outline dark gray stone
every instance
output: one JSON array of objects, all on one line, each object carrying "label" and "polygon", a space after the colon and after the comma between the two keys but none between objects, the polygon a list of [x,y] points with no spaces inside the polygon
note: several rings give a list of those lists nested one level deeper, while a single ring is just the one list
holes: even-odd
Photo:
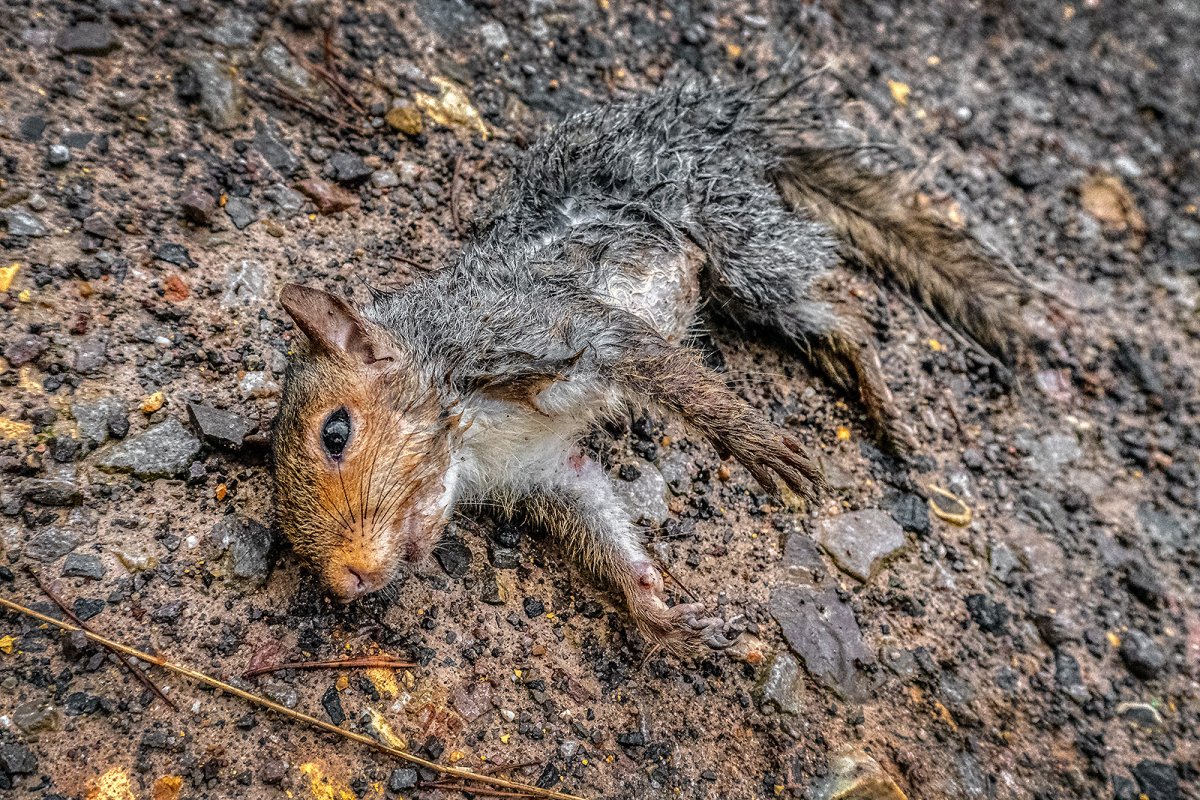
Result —
[{"label": "dark gray stone", "polygon": [[187,268],[194,268],[199,265],[190,257],[188,249],[184,246],[180,244],[171,242],[164,242],[159,246],[155,252],[155,258],[164,262]]},{"label": "dark gray stone", "polygon": [[55,40],[55,46],[64,53],[97,56],[105,55],[120,48],[121,44],[109,26],[95,22],[80,22],[60,31]]},{"label": "dark gray stone", "polygon": [[101,580],[105,573],[105,567],[98,557],[92,554],[72,553],[67,556],[61,573],[63,577],[72,577],[85,578],[93,580]]},{"label": "dark gray stone", "polygon": [[919,495],[911,493],[907,493],[900,496],[892,506],[890,512],[893,518],[906,532],[910,532],[922,537],[928,534],[931,528],[928,501]]},{"label": "dark gray stone", "polygon": [[269,166],[284,177],[291,177],[300,169],[301,161],[291,150],[289,145],[282,139],[273,124],[256,121],[254,125],[256,132],[253,145]]},{"label": "dark gray stone", "polygon": [[0,746],[0,771],[15,775],[26,775],[35,773],[38,768],[38,761],[35,755],[28,747],[21,743],[14,742]]},{"label": "dark gray stone", "polygon": [[1167,658],[1154,639],[1139,629],[1129,629],[1122,637],[1119,653],[1128,670],[1137,677],[1147,680],[1157,677],[1167,665]]},{"label": "dark gray stone", "polygon": [[270,554],[275,540],[271,530],[256,520],[228,514],[213,526],[207,538],[206,547],[211,560],[222,560],[227,575],[232,578],[256,586],[262,585],[267,579],[271,567]]},{"label": "dark gray stone", "polygon": [[872,579],[885,562],[907,547],[907,540],[901,527],[888,513],[878,509],[865,509],[822,520],[819,526],[818,540],[823,548],[834,560],[841,569],[864,583]]},{"label": "dark gray stone", "polygon": [[328,159],[327,166],[333,178],[340,183],[348,185],[358,185],[368,180],[373,171],[359,156],[343,151],[336,152]]},{"label": "dark gray stone", "polygon": [[244,437],[256,427],[256,423],[237,414],[200,403],[189,403],[188,412],[191,423],[203,440],[211,444],[237,449],[242,446]]},{"label": "dark gray stone", "polygon": [[31,213],[20,209],[5,211],[3,215],[9,236],[44,237],[49,234],[48,228],[42,223],[40,219]]},{"label": "dark gray stone", "polygon": [[1165,763],[1149,760],[1141,760],[1132,770],[1133,775],[1142,791],[1149,800],[1178,800],[1182,797],[1178,772],[1174,766]]},{"label": "dark gray stone", "polygon": [[785,586],[778,586],[771,594],[770,609],[773,617],[777,620],[790,647],[799,657],[807,670],[816,680],[849,700],[860,700],[866,697],[870,687],[867,678],[859,666],[873,662],[873,658],[864,641],[859,626],[849,605],[842,601],[834,588],[818,589],[806,586]]},{"label": "dark gray stone", "polygon": [[107,440],[115,425],[118,430],[128,430],[128,415],[124,402],[115,397],[109,396],[90,401],[79,401],[72,404],[71,409],[81,436],[94,446],[102,444]]},{"label": "dark gray stone", "polygon": [[471,555],[469,550],[461,540],[455,537],[446,537],[439,543],[434,551],[434,555],[444,571],[452,577],[459,578],[464,577],[469,571],[471,560]]},{"label": "dark gray stone", "polygon": [[29,500],[40,505],[53,506],[70,506],[79,505],[82,501],[82,493],[78,485],[73,481],[62,478],[38,478],[26,480],[23,485],[24,496]]},{"label": "dark gray stone", "polygon": [[775,655],[765,676],[758,688],[758,693],[764,705],[772,706],[781,713],[798,715],[804,710],[805,688],[800,662],[788,651],[780,651]]},{"label": "dark gray stone", "polygon": [[1090,693],[1082,681],[1080,667],[1076,658],[1061,650],[1055,653],[1055,676],[1058,687],[1076,703],[1082,705],[1090,698]]},{"label": "dark gray stone", "polygon": [[230,48],[244,48],[254,43],[258,36],[259,30],[259,25],[251,15],[239,10],[231,9],[219,15],[216,20],[202,31],[202,36],[207,42]]},{"label": "dark gray stone", "polygon": [[24,549],[24,555],[34,560],[46,563],[52,562],[68,554],[80,545],[84,539],[83,532],[77,526],[69,524],[63,525],[53,525],[31,537]]},{"label": "dark gray stone", "polygon": [[339,694],[335,687],[329,687],[322,697],[321,702],[324,709],[331,722],[335,725],[340,725],[346,718]]},{"label": "dark gray stone", "polygon": [[199,106],[212,127],[219,131],[227,130],[237,124],[240,117],[242,104],[241,93],[227,66],[219,62],[211,56],[203,54],[195,54],[188,59],[187,66],[196,81],[199,94]]},{"label": "dark gray stone", "polygon": [[131,473],[142,479],[155,479],[184,475],[200,451],[200,442],[173,416],[165,421],[111,448],[100,460],[97,466],[104,471]]},{"label": "dark gray stone", "polygon": [[396,792],[406,789],[416,788],[418,781],[418,774],[416,770],[412,768],[396,768],[391,773],[389,777],[388,786],[389,790]]},{"label": "dark gray stone", "polygon": [[247,199],[235,196],[228,199],[224,207],[225,212],[238,230],[244,229],[258,220],[257,210]]},{"label": "dark gray stone", "polygon": [[76,372],[83,374],[92,374],[107,364],[107,337],[102,334],[95,334],[85,338],[79,342],[75,349],[73,366]]}]

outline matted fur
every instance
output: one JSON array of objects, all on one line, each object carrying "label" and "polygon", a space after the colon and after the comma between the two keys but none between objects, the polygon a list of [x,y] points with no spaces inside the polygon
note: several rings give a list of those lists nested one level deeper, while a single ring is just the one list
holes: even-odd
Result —
[{"label": "matted fur", "polygon": [[[549,529],[590,571],[622,591],[637,625],[653,640],[677,649],[700,640],[721,645],[720,621],[701,618],[699,605],[668,605],[661,576],[606,476],[575,444],[595,419],[647,404],[680,417],[772,491],[777,480],[810,498],[823,487],[820,470],[801,446],[731,389],[680,337],[699,312],[701,290],[714,317],[781,334],[843,391],[856,392],[886,440],[901,441],[903,428],[862,321],[819,296],[816,285],[844,257],[910,292],[918,301],[1001,358],[1010,358],[1024,339],[1014,308],[1019,295],[1003,272],[966,233],[954,231],[898,202],[889,179],[860,169],[852,151],[801,147],[798,134],[813,127],[800,98],[767,98],[758,88],[692,84],[672,88],[572,115],[532,147],[491,206],[488,217],[452,265],[396,292],[376,292],[347,330],[385,331],[396,379],[370,390],[399,417],[395,429],[376,424],[371,435],[398,436],[408,429],[424,432],[402,446],[399,473],[418,495],[435,483],[451,503],[479,503],[519,512]],[[353,376],[331,370],[312,354],[300,357],[289,373],[275,440],[281,523],[300,552],[316,559],[342,559],[347,549],[333,532],[345,525],[311,485],[324,466],[311,451],[312,416],[332,407],[368,402]],[[432,524],[425,536],[432,547],[442,528]],[[340,299],[318,300],[317,306],[342,309]]]}]

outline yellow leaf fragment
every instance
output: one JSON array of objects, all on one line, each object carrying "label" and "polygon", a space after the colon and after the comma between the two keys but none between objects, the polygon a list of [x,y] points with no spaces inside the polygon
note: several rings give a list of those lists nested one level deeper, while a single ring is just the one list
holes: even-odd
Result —
[{"label": "yellow leaf fragment", "polygon": [[449,80],[440,76],[432,76],[431,81],[440,89],[440,94],[436,97],[420,92],[414,94],[414,102],[431,120],[440,125],[448,127],[462,128],[476,131],[485,139],[490,138],[490,132],[479,113],[462,89]]},{"label": "yellow leaf fragment", "polygon": [[178,800],[182,786],[182,780],[181,776],[175,775],[166,775],[157,779],[153,785],[152,794],[152,800]]},{"label": "yellow leaf fragment", "polygon": [[907,106],[911,92],[910,86],[905,83],[889,79],[887,83],[894,101],[901,106]]},{"label": "yellow leaf fragment", "polygon": [[6,635],[0,638],[0,651],[6,655],[12,654],[16,640],[12,635]]},{"label": "yellow leaf fragment", "polygon": [[0,417],[0,437],[11,439],[18,439],[30,436],[33,432],[33,428],[32,424],[15,420]]},{"label": "yellow leaf fragment", "polygon": [[19,264],[15,262],[8,266],[0,268],[0,292],[8,292],[20,268]]},{"label": "yellow leaf fragment", "polygon": [[90,785],[86,796],[88,800],[136,800],[136,796],[133,790],[132,784],[124,768],[114,767],[100,776]]}]

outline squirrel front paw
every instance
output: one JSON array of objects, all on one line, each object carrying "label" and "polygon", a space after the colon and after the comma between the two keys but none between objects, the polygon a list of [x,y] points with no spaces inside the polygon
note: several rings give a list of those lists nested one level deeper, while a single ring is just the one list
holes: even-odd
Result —
[{"label": "squirrel front paw", "polygon": [[704,616],[705,606],[699,603],[680,603],[670,607],[662,596],[663,582],[659,571],[653,564],[643,563],[636,566],[636,586],[627,593],[631,613],[639,629],[650,642],[653,648],[663,648],[681,657],[695,654],[702,647],[720,651],[733,645],[739,634],[728,637],[729,627],[723,618]]}]

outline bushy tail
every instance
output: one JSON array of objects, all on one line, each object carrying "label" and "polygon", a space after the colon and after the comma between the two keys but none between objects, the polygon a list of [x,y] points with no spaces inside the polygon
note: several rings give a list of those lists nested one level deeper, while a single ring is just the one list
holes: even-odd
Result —
[{"label": "bushy tail", "polygon": [[1027,335],[1017,312],[1022,293],[1020,283],[972,237],[903,204],[895,180],[859,167],[853,149],[839,148],[797,147],[788,150],[783,164],[774,177],[780,191],[787,201],[830,227],[839,241],[843,257],[908,291],[924,307],[1006,365],[1012,365],[1025,346]]}]

